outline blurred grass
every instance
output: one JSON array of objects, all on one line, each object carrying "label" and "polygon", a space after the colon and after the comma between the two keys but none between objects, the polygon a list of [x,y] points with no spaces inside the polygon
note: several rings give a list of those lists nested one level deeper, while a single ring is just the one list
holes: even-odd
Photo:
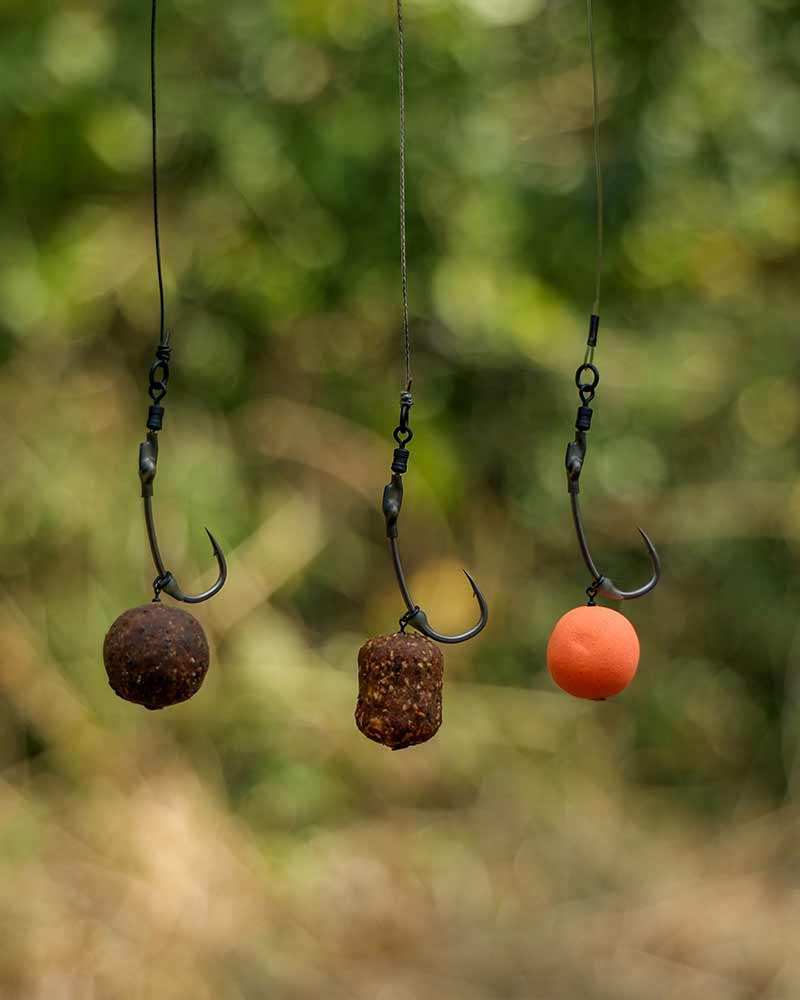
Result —
[{"label": "blurred grass", "polygon": [[157,317],[150,230],[146,3],[6,3],[0,10],[0,445],[6,461],[0,525],[0,871],[0,994],[17,999],[363,997],[368,999],[797,997],[797,766],[800,507],[796,330],[800,221],[796,116],[800,2],[597,4],[608,225],[601,387],[584,498],[593,545],[616,579],[636,581],[645,571],[634,525],[641,520],[661,548],[666,579],[652,597],[627,609],[641,635],[644,656],[635,686],[613,705],[578,705],[551,688],[543,653],[554,620],[581,600],[586,581],[571,529],[562,473],[592,287],[593,209],[589,81],[583,4],[520,0],[407,0],[411,289],[415,342],[415,440],[403,541],[414,588],[441,629],[459,628],[475,611],[459,566],[471,567],[492,602],[492,624],[477,642],[447,651],[446,727],[432,745],[392,756],[365,742],[353,728],[356,650],[367,635],[391,630],[400,612],[379,510],[402,378],[397,250],[396,72],[393,4],[165,2],[160,17],[163,223],[174,362],[159,480],[158,517],[167,558],[189,588],[210,569],[204,523],[230,553],[230,585],[198,613],[213,645],[213,670],[193,703],[153,717],[114,699],[99,655],[106,628],[124,608],[147,599],[152,572],[143,535],[136,466]]}]

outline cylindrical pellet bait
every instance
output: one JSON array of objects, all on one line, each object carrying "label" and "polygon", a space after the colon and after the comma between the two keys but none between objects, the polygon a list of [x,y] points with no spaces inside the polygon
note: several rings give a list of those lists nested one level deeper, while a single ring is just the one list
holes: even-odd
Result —
[{"label": "cylindrical pellet bait", "polygon": [[426,742],[436,734],[442,724],[442,697],[444,658],[438,646],[420,635],[399,633],[369,639],[359,651],[359,694],[355,718],[359,730],[370,739],[395,751]]},{"label": "cylindrical pellet bait", "polygon": [[203,629],[194,617],[181,609],[155,602],[126,611],[111,626],[104,643],[104,661],[111,688],[122,698],[152,710],[165,708],[190,699],[201,687],[209,667],[209,648]]},{"label": "cylindrical pellet bait", "polygon": [[617,695],[631,683],[637,671],[640,653],[639,639],[631,623],[621,614],[609,608],[591,605],[575,608],[561,618],[552,633],[547,650],[547,660],[551,675],[558,686],[575,697],[600,701]]}]

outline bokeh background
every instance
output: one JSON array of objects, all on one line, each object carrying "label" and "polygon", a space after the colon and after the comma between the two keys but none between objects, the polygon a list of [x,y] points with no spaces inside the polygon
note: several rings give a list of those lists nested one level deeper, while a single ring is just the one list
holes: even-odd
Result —
[{"label": "bokeh background", "polygon": [[206,523],[229,553],[231,580],[221,596],[197,611],[213,646],[213,666],[201,695],[182,707],[153,715],[114,698],[100,657],[105,630],[122,610],[148,599],[151,577],[136,470],[157,321],[149,179],[148,3],[143,0],[4,0],[0,13],[0,445],[5,462],[0,525],[0,994],[22,1000],[306,1000],[502,1000],[798,997],[800,992],[797,776],[800,501],[798,354],[800,1],[596,3],[608,240],[598,401],[584,488],[587,527],[601,566],[624,585],[637,585],[648,570],[635,524],[651,532],[664,558],[664,583],[650,598],[625,608],[642,639],[640,675],[625,696],[605,705],[577,703],[553,688],[543,656],[553,622],[581,601],[588,581],[572,533],[563,467],[593,290],[594,197],[585,5],[579,0],[407,0],[410,290],[415,344],[415,440],[403,519],[403,550],[415,592],[441,630],[463,628],[476,612],[460,566],[473,570],[492,605],[491,626],[472,644],[448,649],[445,727],[431,745],[392,755],[355,731],[356,653],[365,637],[393,630],[401,611],[379,513],[403,380],[398,262],[395,4],[345,0],[163,0],[160,18],[162,210],[173,364],[156,508],[166,559],[188,590],[211,576]]}]

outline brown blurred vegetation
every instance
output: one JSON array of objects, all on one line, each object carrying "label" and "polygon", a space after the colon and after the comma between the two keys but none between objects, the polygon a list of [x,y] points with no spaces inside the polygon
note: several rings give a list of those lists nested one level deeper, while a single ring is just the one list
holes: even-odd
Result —
[{"label": "brown blurred vegetation", "polygon": [[474,643],[448,650],[445,726],[432,745],[393,755],[367,743],[353,727],[356,652],[364,637],[393,629],[400,611],[379,515],[402,379],[397,238],[396,62],[393,3],[165,0],[161,16],[162,191],[169,316],[175,348],[156,504],[165,555],[188,589],[211,572],[205,523],[230,554],[231,583],[198,613],[213,645],[213,667],[202,693],[188,705],[154,716],[114,699],[101,666],[102,636],[120,611],[148,598],[151,569],[142,527],[136,463],[157,321],[148,178],[147,2],[5,0],[0,11],[0,441],[5,461],[0,550],[0,995],[25,1000],[360,998],[367,1000],[790,998],[800,996],[797,768],[800,499],[798,353],[800,2],[596,3],[609,226],[600,390],[583,500],[593,545],[614,579],[635,584],[647,570],[634,524],[641,521],[660,546],[666,577],[653,596],[627,609],[643,641],[640,675],[625,696],[605,706],[577,704],[554,690],[543,662],[548,632],[588,584],[572,534],[562,468],[592,292],[594,199],[585,5],[552,0],[407,0],[411,294],[415,342],[414,454],[404,515],[404,551],[414,587],[438,628],[459,628],[475,611],[459,567],[473,569],[493,607],[489,629]]}]

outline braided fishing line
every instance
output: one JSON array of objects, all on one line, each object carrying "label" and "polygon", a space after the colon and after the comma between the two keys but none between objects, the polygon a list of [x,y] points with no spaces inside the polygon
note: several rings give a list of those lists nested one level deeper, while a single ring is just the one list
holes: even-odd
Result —
[{"label": "braided fishing line", "polygon": [[399,179],[400,185],[399,198],[401,273],[406,389],[410,392],[412,384],[411,349],[408,292],[406,176],[406,110],[405,87],[405,42],[403,9],[402,0],[397,0],[398,65],[399,99]]},{"label": "braided fishing line", "polygon": [[158,129],[157,106],[157,0],[152,0],[150,27],[150,70],[151,92],[151,128],[152,194],[155,252],[160,308],[160,343],[165,344],[169,341],[165,331],[165,299],[162,264],[159,211],[158,167]]}]

